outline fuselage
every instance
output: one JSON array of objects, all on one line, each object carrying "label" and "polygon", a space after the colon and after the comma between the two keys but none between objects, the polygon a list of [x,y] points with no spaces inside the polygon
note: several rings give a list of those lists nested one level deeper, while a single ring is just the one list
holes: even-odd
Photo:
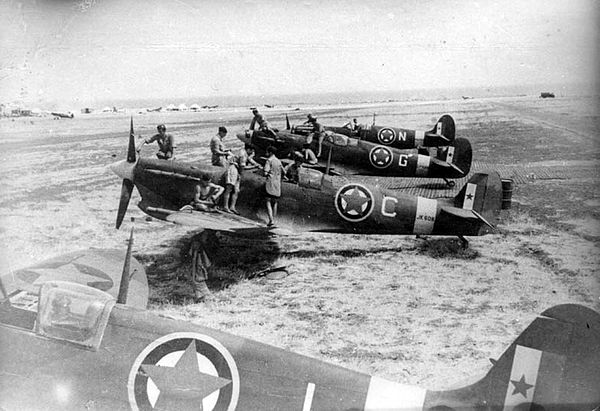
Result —
[{"label": "fuselage", "polygon": [[[343,174],[353,174],[404,177],[455,178],[463,177],[469,172],[471,164],[471,147],[467,140],[460,139],[459,148],[451,147],[443,149],[432,149],[437,151],[435,156],[421,154],[415,149],[400,149],[359,139],[334,134],[323,141],[321,163],[325,163],[331,150],[331,161],[333,170]],[[277,139],[270,138],[259,133],[241,133],[237,135],[241,141],[253,144],[262,156],[268,146],[274,146],[277,150],[277,157],[282,158],[289,157],[295,151],[301,151],[307,137],[287,131],[277,133]],[[453,168],[446,161],[449,149],[452,153],[451,158],[456,150],[456,158],[460,160],[460,169]],[[313,139],[310,147],[316,152],[318,143]]]},{"label": "fuselage", "polygon": [[[383,189],[340,177],[325,176],[316,170],[303,168],[300,174],[299,183],[282,182],[278,210],[277,225],[296,231],[310,231],[376,234],[480,235],[481,222],[467,220],[457,224],[455,218],[442,212],[443,207],[455,207],[452,200],[436,200]],[[225,169],[220,167],[141,158],[133,168],[133,180],[142,197],[139,207],[148,214],[161,218],[160,213],[152,212],[153,208],[177,210],[193,201],[196,186],[202,175],[208,174],[214,183],[224,184]],[[243,171],[237,208],[242,216],[257,221],[267,221],[263,189],[265,182],[262,171]]]}]

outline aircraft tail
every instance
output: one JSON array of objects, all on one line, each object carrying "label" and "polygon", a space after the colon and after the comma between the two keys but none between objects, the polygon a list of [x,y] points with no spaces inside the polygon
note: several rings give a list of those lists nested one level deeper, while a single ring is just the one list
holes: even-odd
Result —
[{"label": "aircraft tail", "polygon": [[463,187],[454,200],[454,207],[470,212],[481,221],[490,228],[494,228],[493,224],[498,216],[502,205],[502,184],[498,173],[494,172],[478,173],[473,175]]},{"label": "aircraft tail", "polygon": [[485,403],[485,409],[513,410],[593,410],[600,405],[600,332],[600,314],[584,306],[572,304],[564,304],[547,309],[528,326],[506,350],[497,361],[492,360],[493,365],[484,378],[469,386],[449,391],[428,391],[425,403],[428,409],[439,409],[435,407],[449,407],[444,409],[467,409],[466,403],[477,409]]},{"label": "aircraft tail", "polygon": [[452,145],[445,147],[439,147],[436,158],[447,163],[447,165],[454,169],[459,173],[458,177],[466,176],[470,171],[472,160],[472,148],[468,139],[462,138],[457,138]]},{"label": "aircraft tail", "polygon": [[446,144],[450,144],[455,138],[455,123],[451,115],[446,114],[440,117],[433,129],[429,131],[429,135],[443,136]]}]

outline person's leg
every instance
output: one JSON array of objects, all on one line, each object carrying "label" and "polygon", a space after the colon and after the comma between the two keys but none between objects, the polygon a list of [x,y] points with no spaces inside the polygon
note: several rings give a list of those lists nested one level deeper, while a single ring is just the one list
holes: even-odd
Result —
[{"label": "person's leg", "polygon": [[274,224],[273,221],[273,210],[270,198],[267,198],[266,201],[267,212],[269,221],[268,220],[268,225],[270,225]]},{"label": "person's leg", "polygon": [[233,185],[227,183],[223,197],[224,198],[223,202],[224,206],[224,210],[228,212],[230,211],[229,205],[230,201],[231,193],[233,189]]},{"label": "person's leg", "polygon": [[322,148],[322,143],[324,139],[325,134],[323,133],[319,133],[318,138],[318,150],[317,157],[319,157],[321,156]]},{"label": "person's leg", "polygon": [[239,189],[237,186],[233,186],[232,185],[233,189],[231,193],[230,206],[230,210],[235,213],[237,214],[237,211],[236,206],[239,193]]},{"label": "person's leg", "polygon": [[278,205],[278,201],[277,199],[273,199],[273,223],[274,221],[274,220],[277,216]]}]

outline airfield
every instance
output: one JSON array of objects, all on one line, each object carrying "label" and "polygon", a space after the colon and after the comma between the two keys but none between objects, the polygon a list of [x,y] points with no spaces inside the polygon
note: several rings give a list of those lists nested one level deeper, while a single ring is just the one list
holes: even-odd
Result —
[{"label": "airfield", "polygon": [[[467,137],[473,145],[475,170],[497,169],[503,178],[514,179],[513,208],[504,212],[496,234],[469,239],[470,246],[464,251],[456,238],[304,234],[266,241],[216,234],[220,246],[213,251],[213,298],[207,303],[193,304],[191,286],[187,277],[186,243],[194,233],[187,228],[147,218],[135,205],[140,197],[135,190],[122,230],[113,229],[122,181],[109,170],[107,165],[125,158],[130,118],[133,114],[136,135],[151,136],[162,122],[175,137],[177,160],[209,162],[208,142],[221,124],[230,130],[224,144],[233,149],[242,145],[234,136],[250,124],[251,110],[240,109],[188,112],[78,114],[74,119],[32,118],[0,118],[0,133],[2,141],[0,220],[2,272],[19,268],[57,254],[88,247],[125,248],[131,224],[128,217],[136,217],[134,255],[146,265],[151,289],[151,310],[167,316],[188,320],[388,379],[433,389],[446,389],[473,381],[491,366],[488,358],[497,358],[538,313],[559,303],[579,303],[600,311],[600,270],[599,101],[597,97],[561,97],[548,99],[528,96],[444,101],[376,103],[333,106],[261,109],[275,127],[285,128],[285,112],[293,123],[303,122],[310,111],[325,125],[340,125],[353,118],[369,124],[375,111],[377,124],[429,130],[442,113],[451,113],[457,124],[457,137]],[[381,185],[416,193],[425,190],[452,196],[465,182],[459,179],[454,190],[444,190],[438,180],[379,179]],[[289,276],[281,278],[245,277],[269,266],[289,265]],[[156,146],[145,146],[141,155],[154,156]]]}]

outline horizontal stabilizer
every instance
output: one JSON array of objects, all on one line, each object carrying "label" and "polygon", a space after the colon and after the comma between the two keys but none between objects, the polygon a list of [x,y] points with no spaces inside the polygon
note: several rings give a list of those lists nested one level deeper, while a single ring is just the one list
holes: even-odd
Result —
[{"label": "horizontal stabilizer", "polygon": [[459,208],[453,207],[442,207],[442,211],[455,217],[464,219],[469,220],[478,220],[482,222],[494,230],[495,227],[490,223],[479,213],[477,211]]}]

